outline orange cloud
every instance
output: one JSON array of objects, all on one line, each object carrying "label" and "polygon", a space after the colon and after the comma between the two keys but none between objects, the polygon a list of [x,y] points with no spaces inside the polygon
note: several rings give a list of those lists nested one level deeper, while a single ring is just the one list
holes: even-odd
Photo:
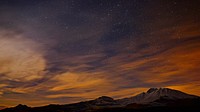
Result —
[{"label": "orange cloud", "polygon": [[56,91],[58,91],[68,89],[74,88],[76,89],[87,88],[91,88],[98,87],[99,85],[103,86],[103,85],[105,86],[108,82],[105,81],[107,80],[98,77],[96,74],[92,74],[80,73],[65,73],[58,75],[53,78],[52,80],[58,81],[57,82],[56,86],[49,90]]},{"label": "orange cloud", "polygon": [[166,86],[169,88],[176,89],[182,91],[183,91],[189,94],[200,95],[199,92],[200,94],[200,88],[199,90],[200,86],[199,81],[195,82],[193,82],[189,83],[181,84],[174,86]]}]

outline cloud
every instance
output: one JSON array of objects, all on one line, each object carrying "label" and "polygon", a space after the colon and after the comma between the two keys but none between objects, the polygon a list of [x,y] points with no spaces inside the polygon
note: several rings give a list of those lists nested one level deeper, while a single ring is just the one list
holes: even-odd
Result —
[{"label": "cloud", "polygon": [[192,94],[199,95],[200,89],[199,91],[199,87],[200,85],[198,81],[196,82],[189,83],[191,82],[189,82],[184,84],[180,84],[175,86],[171,85],[173,86],[169,86],[167,87],[172,88],[183,91],[187,93]]},{"label": "cloud", "polygon": [[[107,82],[103,79],[98,77],[97,75],[93,74],[89,75],[91,74],[79,73],[63,73],[65,74],[61,74],[56,76],[51,80],[55,80],[59,82],[58,83],[55,87],[50,90],[54,91],[58,91],[62,90],[75,88],[76,89],[87,88],[91,88],[98,87],[98,86],[100,83],[102,87],[104,83],[105,85],[106,83]],[[95,76],[92,76],[93,75]]]},{"label": "cloud", "polygon": [[27,39],[21,35],[9,34],[9,32],[1,32],[0,35],[0,69],[1,79],[9,80],[22,81],[28,81],[41,78],[43,76],[43,72],[45,68],[46,64],[45,59],[44,59],[42,54],[37,49],[37,43],[35,43],[32,41],[28,39]]},{"label": "cloud", "polygon": [[0,84],[0,88],[2,88],[8,85],[6,84]]},{"label": "cloud", "polygon": [[[69,97],[75,97],[88,98],[92,98],[96,97],[101,94],[110,89],[111,89],[112,84],[105,78],[101,75],[97,73],[82,73],[78,72],[76,73],[68,72],[56,76],[51,79],[53,82],[54,80],[54,84],[50,85],[53,87],[48,91],[53,92],[56,94],[49,95],[46,97],[50,98]],[[50,81],[49,83],[51,83]]]}]

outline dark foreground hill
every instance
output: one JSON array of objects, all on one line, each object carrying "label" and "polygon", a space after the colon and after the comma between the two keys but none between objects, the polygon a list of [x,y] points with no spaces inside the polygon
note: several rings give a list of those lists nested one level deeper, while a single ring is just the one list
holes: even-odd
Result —
[{"label": "dark foreground hill", "polygon": [[112,98],[105,96],[103,96],[93,100],[82,102],[72,104],[62,105],[49,105],[41,107],[29,107],[25,105],[21,105],[21,104],[15,107],[2,110],[0,112],[200,112],[200,98],[197,96],[187,94],[180,91],[166,88],[152,88],[147,91],[133,97],[115,100]]}]

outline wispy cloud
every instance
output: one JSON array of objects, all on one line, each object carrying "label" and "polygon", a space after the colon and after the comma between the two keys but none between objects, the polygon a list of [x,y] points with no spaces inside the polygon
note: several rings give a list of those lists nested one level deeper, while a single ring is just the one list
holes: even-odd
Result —
[{"label": "wispy cloud", "polygon": [[21,35],[10,34],[10,32],[1,32],[0,35],[0,73],[2,78],[1,79],[25,81],[28,81],[41,78],[43,74],[43,70],[44,70],[46,65],[45,60],[42,55],[37,49],[36,43],[28,39],[27,39]]}]

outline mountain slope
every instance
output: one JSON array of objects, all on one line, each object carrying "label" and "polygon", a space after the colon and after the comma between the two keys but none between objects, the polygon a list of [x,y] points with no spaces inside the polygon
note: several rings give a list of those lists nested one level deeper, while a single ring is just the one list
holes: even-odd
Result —
[{"label": "mountain slope", "polygon": [[144,92],[133,97],[120,99],[116,101],[123,105],[127,105],[132,103],[143,104],[147,104],[151,102],[155,101],[161,98],[169,99],[174,100],[179,99],[183,99],[198,98],[198,96],[191,95],[184,93],[180,91],[167,88],[151,88],[146,92]]},{"label": "mountain slope", "polygon": [[188,109],[188,112],[195,110],[199,110],[200,104],[200,98],[197,96],[187,94],[180,91],[167,88],[151,88],[146,92],[144,92],[133,97],[116,100],[110,97],[104,96],[100,97],[96,99],[83,102],[76,103],[63,105],[49,105],[41,107],[34,107],[32,108],[25,105],[21,105],[21,104],[15,107],[2,110],[0,110],[0,112],[111,112],[115,111],[120,112],[133,112],[131,111],[146,112],[152,110],[152,111],[157,112],[163,111],[163,109],[168,110],[165,112],[170,112],[174,111],[175,112],[178,110],[183,110]]}]

